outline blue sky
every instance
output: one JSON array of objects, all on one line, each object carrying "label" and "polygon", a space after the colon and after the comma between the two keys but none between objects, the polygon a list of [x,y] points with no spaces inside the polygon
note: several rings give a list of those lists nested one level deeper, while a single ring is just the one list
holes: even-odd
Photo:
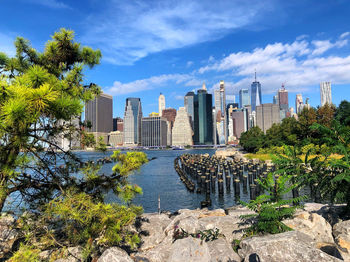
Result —
[{"label": "blue sky", "polygon": [[86,71],[86,82],[94,82],[100,85],[105,92],[114,95],[114,116],[122,116],[126,97],[141,97],[144,115],[158,109],[158,96],[161,91],[166,97],[166,106],[177,108],[183,105],[183,97],[188,91],[200,88],[204,80],[209,91],[217,88],[220,80],[225,80],[229,100],[238,93],[239,89],[249,87],[254,78],[254,70],[257,70],[258,80],[262,83],[263,103],[272,102],[272,97],[283,82],[289,93],[290,106],[294,106],[295,94],[302,93],[304,98],[309,97],[311,105],[316,106],[320,103],[319,85],[320,81],[332,81],[333,102],[338,105],[342,99],[350,100],[350,0],[297,0],[293,1],[263,0],[230,0],[226,1],[188,0],[167,1],[163,0],[142,0],[136,1],[108,0],[0,0],[2,23],[0,23],[0,50],[14,55],[13,40],[19,35],[29,39],[34,47],[41,51],[49,36],[63,26],[75,31],[77,41],[101,50],[103,55],[102,63],[94,69]]}]

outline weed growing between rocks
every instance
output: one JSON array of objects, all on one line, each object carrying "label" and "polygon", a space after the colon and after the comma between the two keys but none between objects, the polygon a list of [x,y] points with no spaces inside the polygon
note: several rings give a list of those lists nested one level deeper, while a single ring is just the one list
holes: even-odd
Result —
[{"label": "weed growing between rocks", "polygon": [[173,241],[174,242],[179,239],[187,238],[187,237],[191,236],[194,238],[202,239],[201,240],[201,241],[206,241],[204,242],[213,241],[217,239],[222,235],[217,228],[200,231],[200,230],[195,233],[189,233],[183,229],[182,228],[178,228],[178,226],[175,226],[174,228]]}]

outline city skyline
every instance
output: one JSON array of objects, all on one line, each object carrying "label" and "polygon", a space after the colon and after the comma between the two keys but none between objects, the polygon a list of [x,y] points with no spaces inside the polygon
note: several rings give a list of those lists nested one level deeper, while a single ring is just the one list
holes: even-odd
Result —
[{"label": "city skyline", "polygon": [[[0,50],[11,55],[15,54],[13,43],[16,36],[22,36],[31,41],[33,47],[41,51],[49,35],[63,27],[74,30],[77,40],[85,45],[101,49],[103,56],[101,65],[85,73],[85,83],[93,82],[101,86],[103,92],[113,96],[113,116],[122,117],[124,100],[128,97],[138,97],[142,98],[145,115],[156,110],[157,101],[153,94],[162,92],[167,98],[167,104],[175,109],[183,106],[183,98],[186,93],[200,88],[201,83],[206,82],[209,94],[218,87],[220,80],[224,80],[228,102],[243,88],[248,88],[254,80],[254,68],[258,74],[258,80],[262,85],[262,103],[272,102],[272,96],[284,82],[289,93],[289,105],[295,104],[294,96],[301,92],[313,107],[320,104],[319,82],[328,81],[332,83],[332,102],[338,105],[342,99],[349,99],[350,71],[350,29],[348,25],[349,2],[326,0],[321,2],[314,0],[288,2],[275,0],[259,1],[220,0],[216,2],[193,0],[190,5],[185,1],[142,1],[123,3],[107,0],[103,1],[33,0],[3,0],[2,4],[3,18],[8,22],[0,24]],[[13,13],[18,14],[18,19],[11,19]]]}]

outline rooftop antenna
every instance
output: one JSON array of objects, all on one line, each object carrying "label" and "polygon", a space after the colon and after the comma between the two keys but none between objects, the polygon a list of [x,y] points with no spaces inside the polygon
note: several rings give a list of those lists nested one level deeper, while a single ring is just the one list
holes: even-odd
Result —
[{"label": "rooftop antenna", "polygon": [[256,79],[257,81],[256,76],[256,68],[255,71],[255,82],[257,82]]}]

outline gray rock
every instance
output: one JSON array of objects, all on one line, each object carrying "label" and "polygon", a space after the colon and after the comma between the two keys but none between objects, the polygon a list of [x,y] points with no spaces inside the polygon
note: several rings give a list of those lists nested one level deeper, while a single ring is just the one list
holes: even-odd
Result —
[{"label": "gray rock", "polygon": [[14,243],[17,240],[18,236],[18,232],[17,230],[13,228],[15,223],[15,220],[13,216],[5,214],[0,215],[0,258],[4,257],[5,254],[11,250]]},{"label": "gray rock", "polygon": [[[83,248],[79,246],[75,247],[70,247],[65,251],[63,255],[66,258],[62,258],[60,259],[54,261],[56,262],[78,262],[83,261]],[[39,254],[40,258],[41,257],[45,255],[45,251]],[[50,255],[52,254],[47,254]]]},{"label": "gray rock", "polygon": [[113,248],[109,248],[103,252],[103,253],[97,261],[100,262],[133,262],[133,261],[125,251],[121,249],[116,247],[111,247]]},{"label": "gray rock", "polygon": [[239,255],[233,251],[232,246],[223,238],[219,238],[216,240],[207,242],[208,247],[211,258],[211,262],[238,262],[242,261]]},{"label": "gray rock", "polygon": [[349,262],[350,260],[350,220],[346,220],[338,223],[333,226],[333,233],[335,240],[335,241],[339,248],[344,259],[345,260],[346,258]]},{"label": "gray rock", "polygon": [[187,237],[189,238],[180,239],[174,242],[175,243],[171,246],[170,255],[168,261],[169,262],[210,262],[210,254],[209,249],[206,243],[207,242],[202,242],[201,240],[192,238],[193,237]]},{"label": "gray rock", "polygon": [[154,247],[163,241],[166,236],[164,232],[164,229],[168,226],[171,221],[167,215],[163,214],[157,215],[159,214],[144,214],[143,217],[147,219],[148,219],[149,222],[143,222],[141,226],[141,230],[143,231],[147,231],[148,232],[148,236],[141,236],[143,243],[140,249],[141,250],[146,250],[150,248]]},{"label": "gray rock", "polygon": [[321,216],[315,213],[303,212],[298,212],[293,219],[284,220],[283,223],[289,227],[295,230],[299,231],[308,235],[313,238],[314,242],[330,243],[334,243],[332,232],[332,228],[330,224]]},{"label": "gray rock", "polygon": [[239,217],[233,216],[222,216],[218,217],[207,217],[199,219],[200,226],[206,229],[213,229],[217,228],[221,234],[222,234],[226,237],[227,241],[231,243],[234,239],[239,239],[243,236],[244,232],[243,234],[244,229],[248,227],[248,225],[242,225],[240,224],[241,220]]},{"label": "gray rock", "polygon": [[312,261],[319,262],[341,261],[341,260],[331,256],[320,250],[314,247],[315,243],[311,237],[303,233],[296,231],[291,231],[285,233],[244,239],[241,243],[239,253],[240,256],[245,258],[245,261],[278,262]]},{"label": "gray rock", "polygon": [[340,216],[346,204],[339,204],[331,205],[315,203],[306,203],[304,207],[304,210],[308,212],[320,214],[319,215],[326,219],[327,222],[329,222],[331,226],[332,226],[341,221]]},{"label": "gray rock", "polygon": [[226,214],[230,216],[232,216],[238,218],[243,215],[247,215],[254,214],[255,212],[251,210],[246,207],[239,205],[240,206],[235,206],[225,209]]},{"label": "gray rock", "polygon": [[133,257],[135,261],[142,261],[159,262],[163,262],[168,260],[170,252],[171,244],[171,242],[169,242],[163,241],[162,243],[153,248],[136,253]]}]

